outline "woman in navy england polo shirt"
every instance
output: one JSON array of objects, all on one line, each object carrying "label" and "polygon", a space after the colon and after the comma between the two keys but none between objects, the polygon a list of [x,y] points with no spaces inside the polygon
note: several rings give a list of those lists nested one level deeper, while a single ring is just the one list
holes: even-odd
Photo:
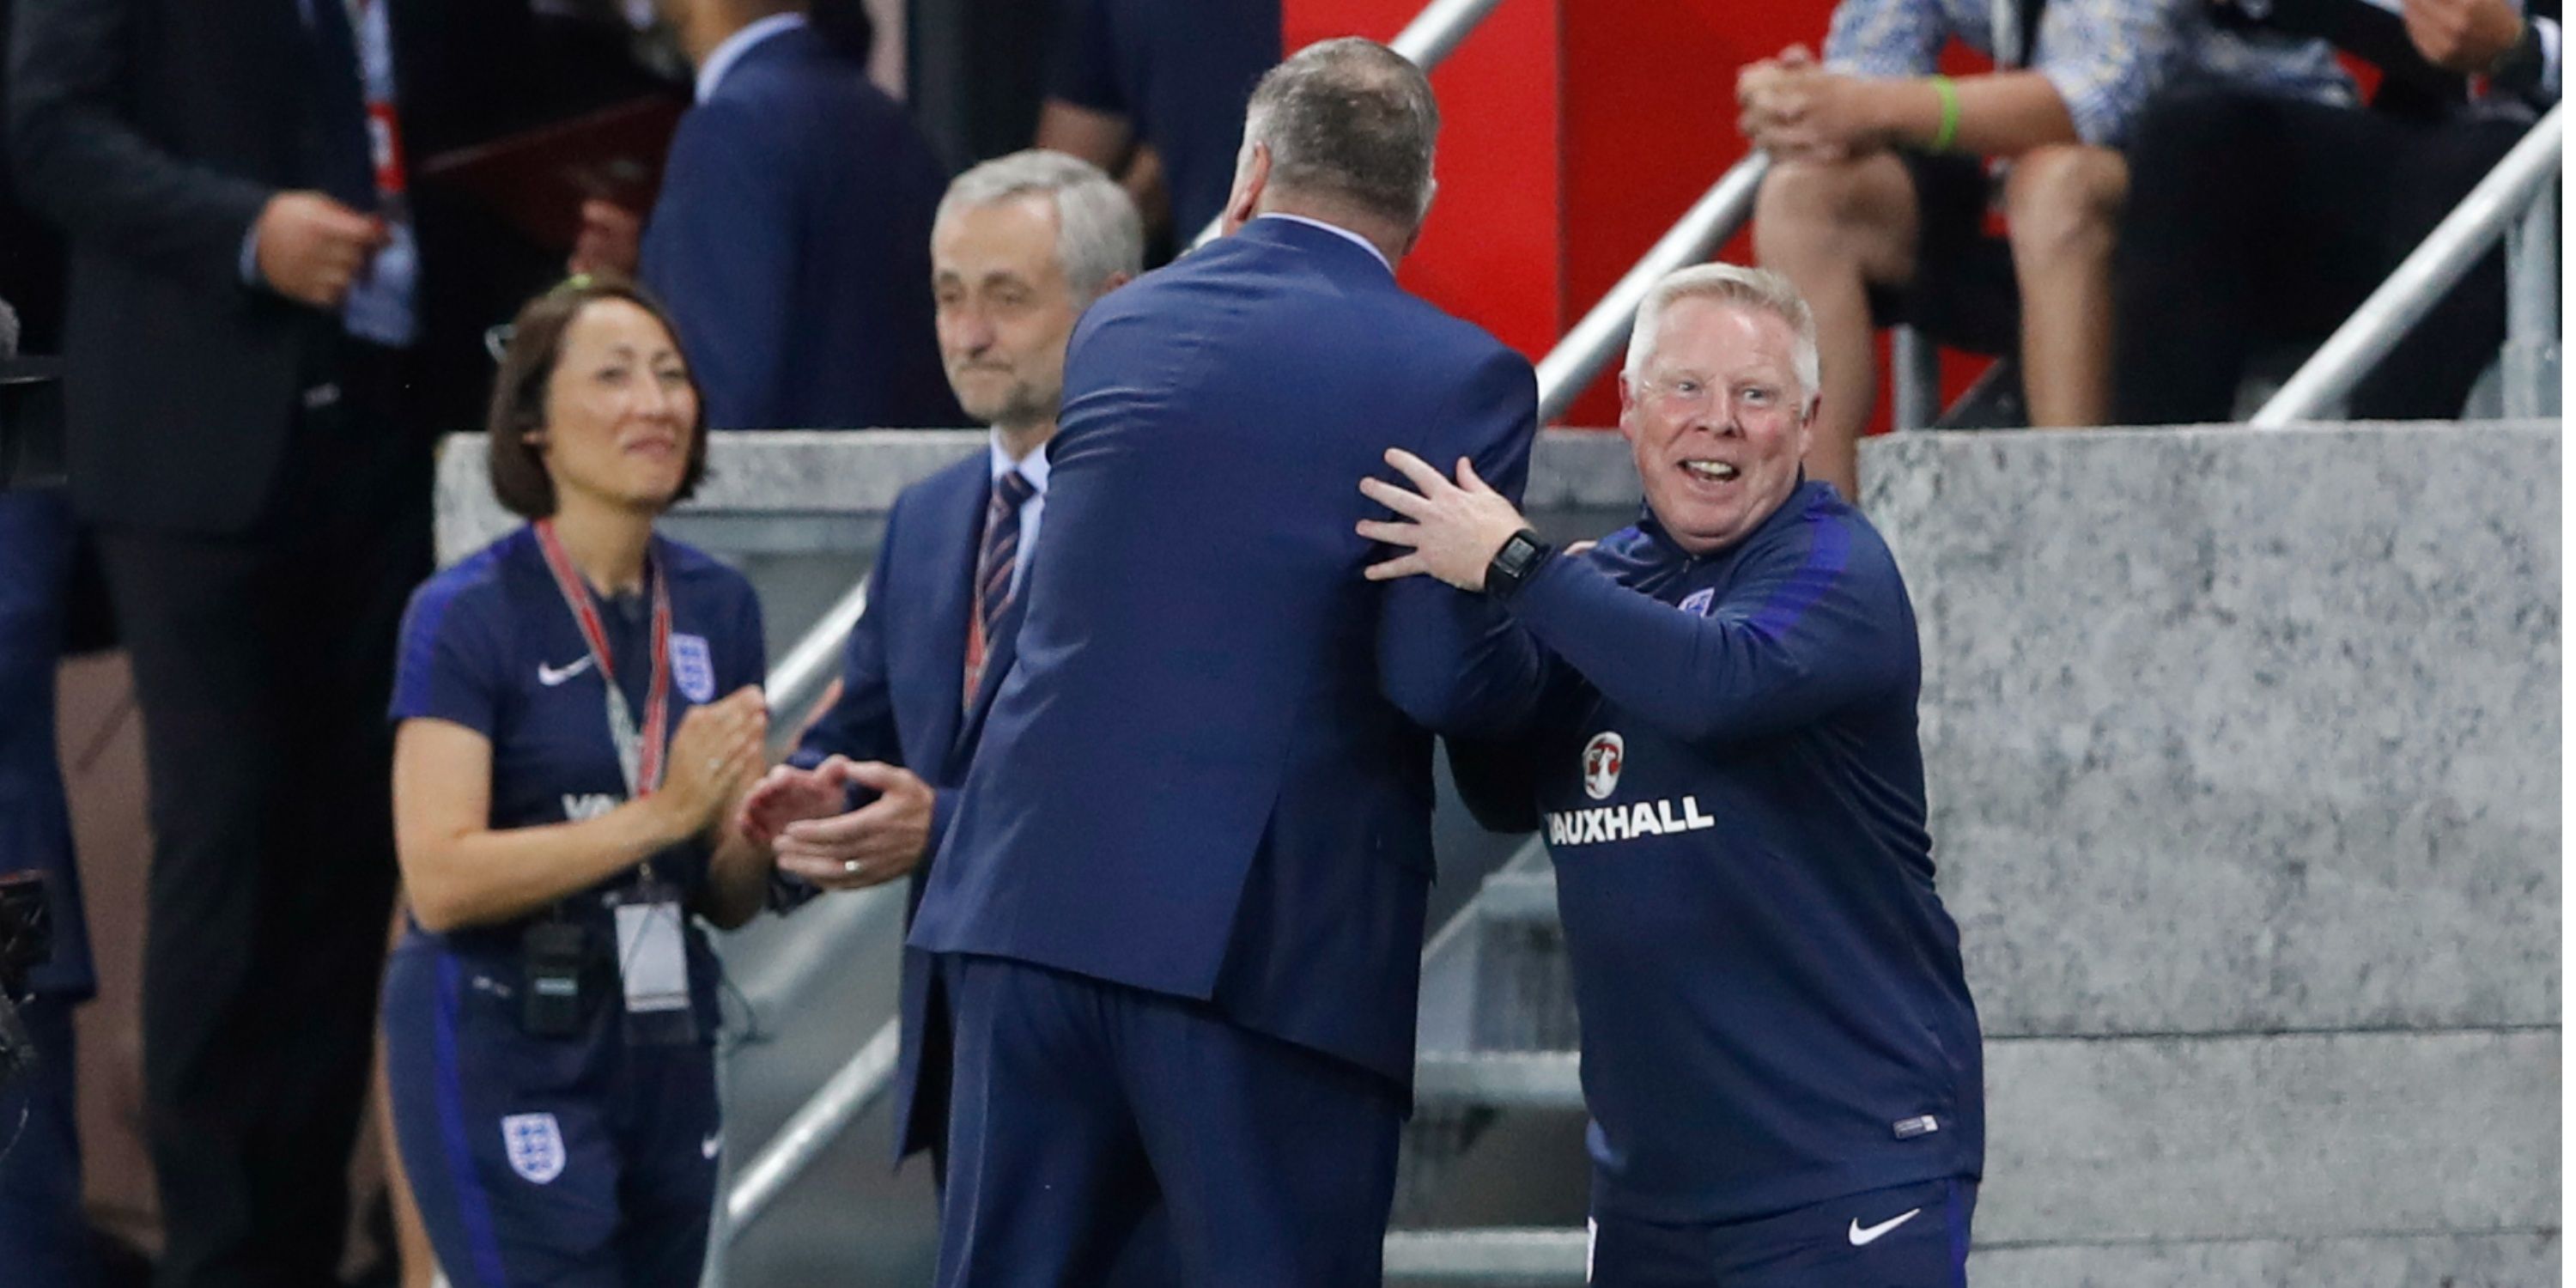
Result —
[{"label": "woman in navy england polo shirt", "polygon": [[411,922],[387,969],[384,1018],[397,1141],[442,1270],[455,1288],[549,1285],[695,1285],[705,1256],[721,1142],[713,1062],[718,967],[693,915],[732,928],[761,908],[772,857],[731,828],[736,802],[763,767],[763,634],[755,592],[740,574],[653,531],[655,517],[694,489],[707,451],[697,390],[662,311],[631,284],[579,277],[524,307],[503,360],[489,420],[492,481],[501,502],[532,521],[422,585],[405,618],[391,717],[398,722],[393,789],[397,839]]}]

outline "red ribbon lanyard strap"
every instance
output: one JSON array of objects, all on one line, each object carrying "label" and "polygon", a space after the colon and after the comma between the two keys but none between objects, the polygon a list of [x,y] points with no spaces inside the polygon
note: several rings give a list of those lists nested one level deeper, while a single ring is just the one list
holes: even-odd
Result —
[{"label": "red ribbon lanyard strap", "polygon": [[564,550],[550,520],[539,520],[534,526],[544,560],[580,632],[604,684],[610,733],[633,798],[648,795],[660,783],[666,751],[670,679],[669,646],[672,618],[667,580],[648,552],[647,575],[653,586],[647,711],[640,734],[616,679],[604,628],[587,587]]}]

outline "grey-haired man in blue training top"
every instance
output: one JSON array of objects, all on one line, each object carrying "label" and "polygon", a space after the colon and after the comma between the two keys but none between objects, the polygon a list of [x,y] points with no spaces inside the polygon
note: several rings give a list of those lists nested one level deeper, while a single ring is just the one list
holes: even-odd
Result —
[{"label": "grey-haired man in blue training top", "polygon": [[1980,1036],[1952,922],[1935,893],[1917,727],[1920,662],[1914,617],[1898,569],[1878,534],[1833,488],[1802,473],[1819,386],[1814,321],[1793,287],[1769,272],[1712,264],[1667,276],[1642,305],[1622,381],[1622,418],[1648,501],[1639,523],[1579,552],[1554,552],[1462,462],[1453,481],[1419,458],[1389,453],[1417,492],[1372,480],[1360,486],[1399,517],[1360,528],[1396,550],[1370,577],[1430,576],[1498,602],[1521,630],[1530,698],[1513,736],[1457,752],[1461,790],[1489,827],[1546,830],[1575,983],[1593,1164],[1594,1283],[1617,1288],[1854,1284],[1961,1285],[1984,1142]]}]

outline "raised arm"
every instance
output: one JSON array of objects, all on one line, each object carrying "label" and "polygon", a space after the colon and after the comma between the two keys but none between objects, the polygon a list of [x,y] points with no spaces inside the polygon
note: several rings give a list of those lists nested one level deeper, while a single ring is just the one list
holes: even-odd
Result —
[{"label": "raised arm", "polygon": [[413,915],[431,932],[508,921],[587,888],[668,849],[700,837],[721,850],[728,807],[760,765],[765,708],[757,688],[745,688],[714,704],[689,710],[673,740],[669,770],[661,789],[586,821],[494,830],[489,821],[491,743],[480,730],[437,717],[407,718],[396,732],[393,794],[398,857]]},{"label": "raised arm", "polygon": [[1621,585],[1581,559],[1550,559],[1511,601],[1511,614],[1547,648],[1613,702],[1641,713],[1673,735],[1700,744],[1736,742],[1794,728],[1912,682],[1918,663],[1908,608],[1892,568],[1860,551],[1852,529],[1823,518],[1795,539],[1754,553],[1711,616],[1688,613]]}]

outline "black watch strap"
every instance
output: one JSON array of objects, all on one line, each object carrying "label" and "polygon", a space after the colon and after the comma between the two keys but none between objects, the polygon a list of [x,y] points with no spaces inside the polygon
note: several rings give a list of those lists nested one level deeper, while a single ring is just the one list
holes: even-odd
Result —
[{"label": "black watch strap", "polygon": [[1525,527],[1508,538],[1489,562],[1484,583],[1485,593],[1499,601],[1508,601],[1524,586],[1553,552],[1552,547],[1540,539],[1534,530]]}]

